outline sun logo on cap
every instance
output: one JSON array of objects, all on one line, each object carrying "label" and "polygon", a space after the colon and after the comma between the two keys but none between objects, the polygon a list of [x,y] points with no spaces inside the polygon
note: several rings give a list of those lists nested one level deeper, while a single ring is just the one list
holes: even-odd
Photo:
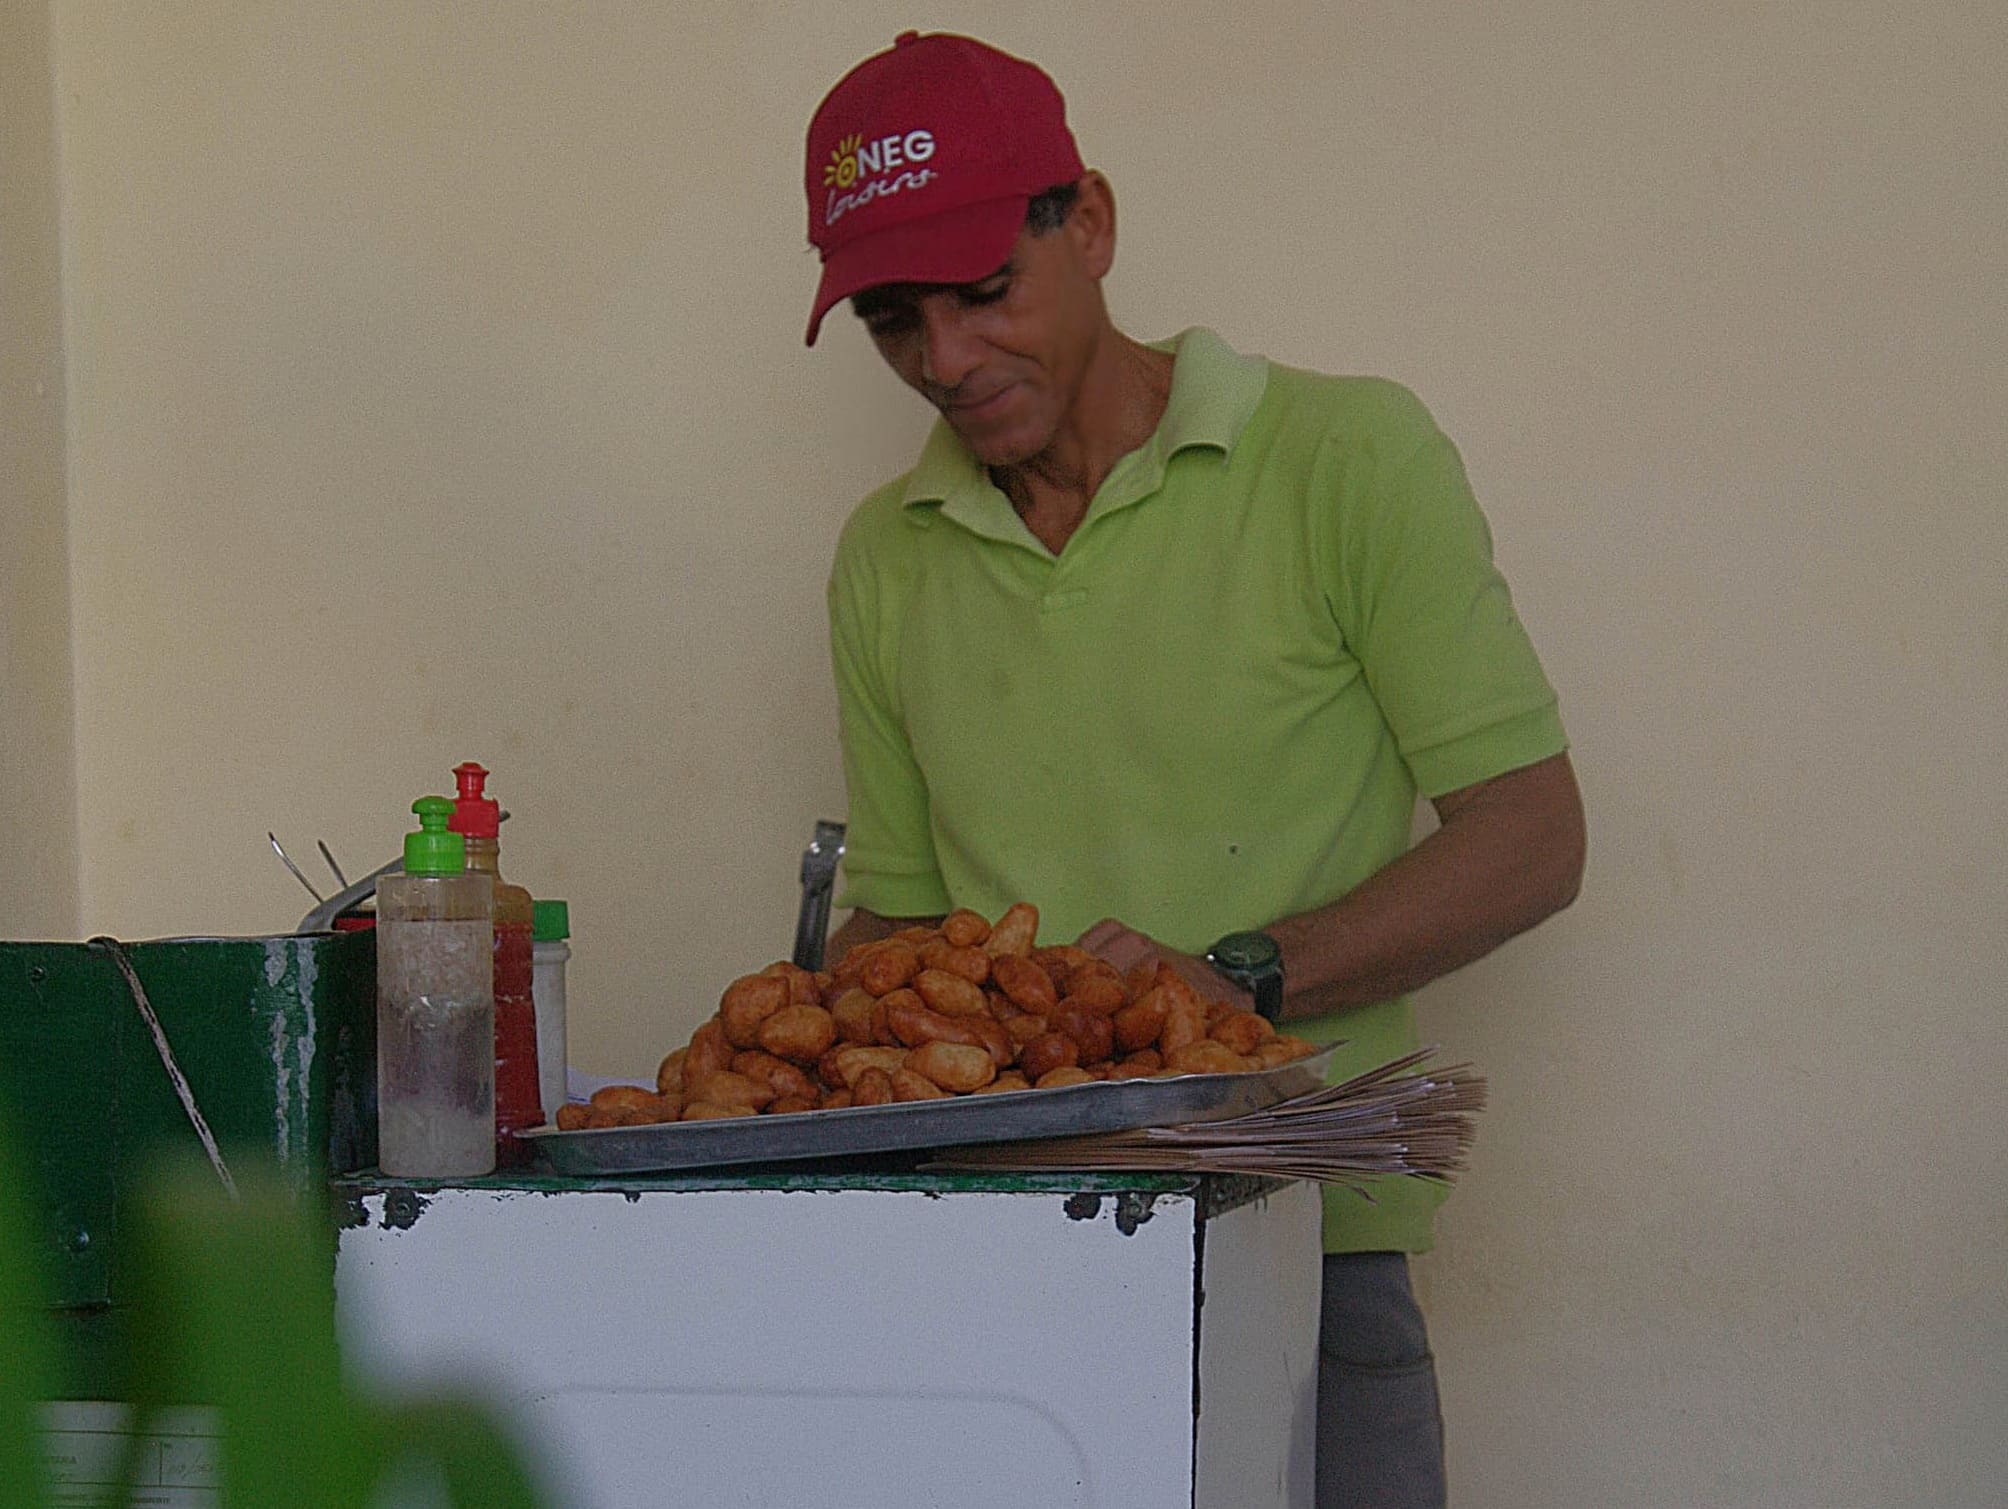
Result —
[{"label": "sun logo on cap", "polygon": [[833,185],[846,190],[856,181],[858,174],[857,151],[862,142],[861,134],[852,134],[841,139],[832,151],[831,160],[825,167],[823,173],[823,183],[827,186]]}]

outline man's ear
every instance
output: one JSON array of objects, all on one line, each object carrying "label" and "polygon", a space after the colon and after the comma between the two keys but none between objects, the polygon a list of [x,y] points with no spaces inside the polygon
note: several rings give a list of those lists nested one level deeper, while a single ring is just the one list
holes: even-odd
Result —
[{"label": "man's ear", "polygon": [[1079,195],[1065,224],[1066,233],[1072,238],[1085,271],[1097,281],[1107,275],[1113,263],[1116,240],[1116,211],[1112,188],[1102,172],[1091,170],[1079,182]]}]

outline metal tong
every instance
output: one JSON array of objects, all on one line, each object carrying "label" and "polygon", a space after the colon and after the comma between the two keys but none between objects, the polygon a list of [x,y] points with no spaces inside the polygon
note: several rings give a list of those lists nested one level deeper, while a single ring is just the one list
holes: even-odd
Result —
[{"label": "metal tong", "polygon": [[845,824],[828,820],[817,820],[812,841],[803,854],[800,870],[801,899],[792,958],[797,967],[813,971],[822,969],[835,876],[844,850]]}]

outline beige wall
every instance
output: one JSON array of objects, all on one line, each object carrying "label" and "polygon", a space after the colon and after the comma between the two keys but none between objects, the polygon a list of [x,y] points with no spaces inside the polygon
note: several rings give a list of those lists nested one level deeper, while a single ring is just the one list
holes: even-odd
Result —
[{"label": "beige wall", "polygon": [[77,928],[77,808],[75,795],[69,599],[64,482],[64,385],[56,136],[47,8],[42,0],[0,0],[0,938],[65,937]]},{"label": "beige wall", "polygon": [[[1421,1270],[1441,1354],[1462,1506],[1993,1504],[2008,1473],[2004,981],[2008,981],[2008,611],[2003,443],[2008,21],[1996,0],[1889,6],[1246,4],[1229,6],[935,4],[929,22],[978,30],[1048,62],[1124,208],[1114,307],[1140,335],[1202,321],[1278,359],[1407,380],[1463,445],[1525,615],[1561,691],[1593,817],[1592,871],[1572,913],[1425,996],[1429,1032],[1493,1076],[1476,1167]],[[643,1069],[694,1025],[726,978],[787,949],[797,857],[814,818],[842,812],[820,606],[826,555],[850,501],[905,462],[924,424],[843,316],[814,354],[798,342],[812,277],[796,183],[800,129],[823,87],[915,16],[895,5],[251,6],[59,6],[53,66],[61,100],[83,926],[132,933],[286,928],[306,904],[264,845],[326,838],[355,869],[393,853],[407,803],[467,755],[496,767],[514,876],[575,906],[574,1061],[604,1071]],[[47,477],[48,444],[31,438],[3,463]]]}]

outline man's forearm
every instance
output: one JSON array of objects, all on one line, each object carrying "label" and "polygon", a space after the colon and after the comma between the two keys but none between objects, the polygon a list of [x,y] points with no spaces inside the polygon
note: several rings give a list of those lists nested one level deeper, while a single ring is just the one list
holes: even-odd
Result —
[{"label": "man's forearm", "polygon": [[[1444,796],[1436,802],[1440,828],[1341,899],[1323,908],[1271,922],[1266,929],[1281,947],[1286,985],[1285,1018],[1376,1002],[1409,992],[1474,960],[1569,904],[1580,882],[1585,850],[1584,811],[1566,754]],[[1248,999],[1200,958],[1173,952],[1112,917],[1095,924],[1078,941],[1124,971],[1149,954],[1172,964],[1209,998]],[[939,922],[939,917],[890,919],[860,908],[830,938],[827,956],[834,963],[852,946],[888,936],[904,925]]]},{"label": "man's forearm", "polygon": [[1286,984],[1285,1017],[1298,1017],[1374,1002],[1409,992],[1488,953],[1573,901],[1582,873],[1585,839],[1580,797],[1565,754],[1454,794],[1438,804],[1442,826],[1334,904],[1272,923],[1267,930],[1282,949]]}]

